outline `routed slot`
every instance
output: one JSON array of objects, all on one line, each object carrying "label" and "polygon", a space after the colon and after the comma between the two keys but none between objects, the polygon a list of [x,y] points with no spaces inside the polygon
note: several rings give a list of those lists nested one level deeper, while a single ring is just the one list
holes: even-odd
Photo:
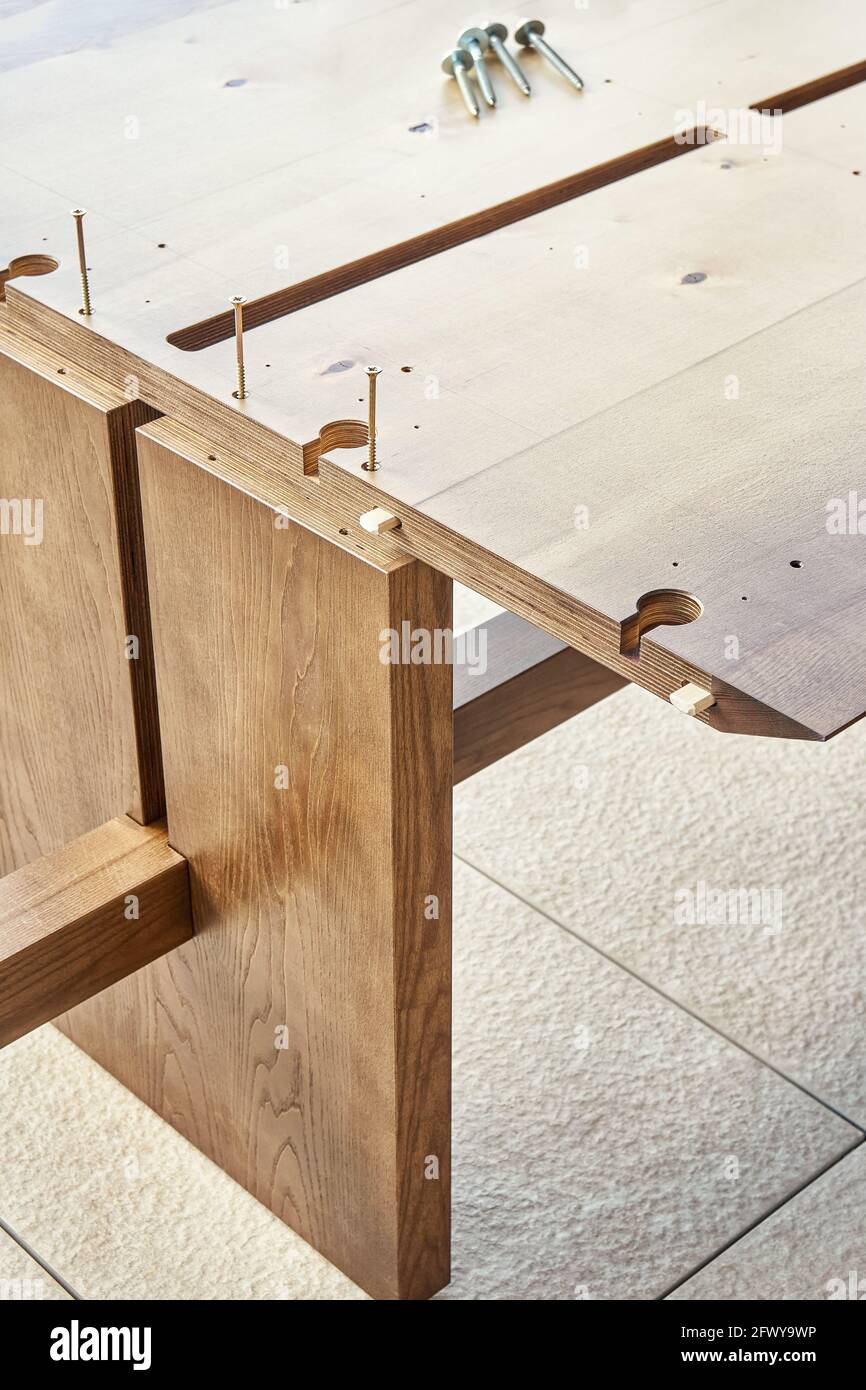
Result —
[{"label": "routed slot", "polygon": [[[677,134],[439,227],[249,302],[244,308],[244,327],[246,331],[336,295],[652,167],[712,141],[715,132],[701,127]],[[231,337],[234,330],[233,314],[228,310],[168,334],[167,342],[186,351],[197,351]]]}]

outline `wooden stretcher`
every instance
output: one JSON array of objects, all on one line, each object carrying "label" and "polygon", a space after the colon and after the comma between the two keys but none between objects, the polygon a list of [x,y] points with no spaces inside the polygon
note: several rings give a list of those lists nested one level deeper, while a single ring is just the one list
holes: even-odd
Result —
[{"label": "wooden stretcher", "polygon": [[[50,1020],[376,1298],[428,1298],[449,1281],[451,786],[630,682],[717,731],[824,741],[866,711],[866,386],[860,360],[866,320],[866,11],[857,0],[673,0],[547,5],[548,35],[586,81],[580,94],[529,53],[520,58],[534,89],[529,101],[493,66],[499,105],[472,122],[437,59],[468,19],[456,2],[267,7],[239,0],[151,21],[131,9],[100,33],[86,6],[0,74],[4,191],[0,235],[0,760],[0,1042]],[[451,634],[453,579],[507,610],[483,626],[484,670],[426,657],[382,659],[385,634]],[[71,208],[83,206],[90,313],[85,314]],[[369,471],[368,364],[379,366],[375,471]],[[243,295],[245,395],[238,386],[233,296]]]}]

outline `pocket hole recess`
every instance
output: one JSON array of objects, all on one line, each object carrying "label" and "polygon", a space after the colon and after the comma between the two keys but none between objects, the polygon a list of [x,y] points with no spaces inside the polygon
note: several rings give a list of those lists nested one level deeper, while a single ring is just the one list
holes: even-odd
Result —
[{"label": "pocket hole recess", "polygon": [[54,271],[59,268],[59,262],[53,257],[39,253],[33,253],[17,257],[10,261],[8,266],[0,270],[0,302],[5,302],[6,296],[6,285],[9,280],[21,277],[45,275]]},{"label": "pocket hole recess", "polygon": [[647,592],[638,599],[635,613],[621,624],[620,652],[625,655],[640,656],[640,640],[644,634],[660,626],[682,625],[696,620],[703,612],[702,603],[693,595],[684,591],[665,589]]}]

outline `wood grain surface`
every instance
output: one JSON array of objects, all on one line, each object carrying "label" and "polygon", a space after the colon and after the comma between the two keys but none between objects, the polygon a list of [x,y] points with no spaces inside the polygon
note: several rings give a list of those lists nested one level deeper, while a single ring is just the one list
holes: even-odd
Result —
[{"label": "wood grain surface", "polygon": [[[388,554],[414,554],[479,589],[662,697],[691,680],[723,697],[699,718],[719,729],[825,739],[864,712],[866,696],[857,686],[857,646],[850,661],[811,626],[840,624],[834,584],[823,585],[821,615],[811,605],[807,584],[774,586],[776,559],[743,600],[737,575],[752,572],[760,527],[772,538],[788,519],[797,484],[790,470],[757,466],[738,442],[738,420],[749,419],[756,442],[784,396],[785,355],[751,378],[752,405],[714,413],[713,429],[739,460],[737,521],[707,528],[688,510],[695,474],[684,462],[694,408],[676,384],[684,373],[790,319],[795,338],[766,337],[764,349],[796,354],[801,311],[856,283],[862,271],[863,180],[858,177],[866,98],[861,84],[801,107],[786,115],[782,147],[767,154],[760,145],[708,146],[252,331],[257,389],[242,411],[218,398],[224,343],[189,355],[196,367],[172,375],[119,346],[111,313],[95,333],[9,286],[11,311],[37,335],[55,335],[111,378],[141,369],[140,391],[267,476],[273,486],[315,487],[295,470],[316,462],[295,430],[306,411],[310,429],[363,406],[363,361],[385,362],[380,394],[380,473],[363,475],[360,449],[332,453],[320,465],[326,509],[354,521],[375,502],[403,521]],[[644,594],[681,589],[703,606],[697,622],[655,630],[622,665],[622,634]],[[668,432],[652,469],[640,437],[611,454],[606,437],[638,417],[641,397],[649,398]],[[855,398],[840,413],[820,412],[829,432],[822,457],[843,453]],[[590,466],[569,454],[571,438],[594,448]],[[819,480],[828,501],[845,479],[825,470]],[[144,348],[145,323],[138,315],[134,333],[119,336]],[[700,499],[706,509],[723,471],[718,466]],[[589,532],[572,525],[579,507],[594,517]],[[783,533],[805,544],[815,514],[803,515],[804,534]],[[646,417],[646,451],[650,458],[657,424]],[[50,275],[31,287],[48,301]],[[575,246],[588,251],[589,264],[575,267]],[[217,393],[202,400],[193,379]],[[780,80],[762,89],[791,95]],[[282,444],[266,418],[289,434]],[[814,639],[818,656],[801,665]]]},{"label": "wood grain surface", "polygon": [[136,971],[192,936],[187,863],[169,847],[164,825],[141,826],[126,816],[110,822],[0,879],[0,1047]]},{"label": "wood grain surface", "polygon": [[[134,453],[134,427],[154,414],[150,409],[45,350],[0,327],[0,495],[9,506],[0,520],[0,758],[0,874],[9,872],[123,813],[146,822],[162,814],[163,798],[156,704]],[[138,659],[127,659],[127,636],[139,639]],[[22,521],[29,513],[32,524],[29,539]],[[41,513],[41,541],[34,524]]]},{"label": "wood grain surface", "polygon": [[138,433],[172,845],[189,861],[196,936],[192,943],[73,1012],[62,1025],[72,1038],[368,1291],[386,1299],[427,1297],[448,1280],[449,1188],[451,671],[444,665],[382,664],[379,634],[403,624],[432,629],[450,624],[450,581],[417,563],[384,573],[243,494],[162,444],[158,424]]}]

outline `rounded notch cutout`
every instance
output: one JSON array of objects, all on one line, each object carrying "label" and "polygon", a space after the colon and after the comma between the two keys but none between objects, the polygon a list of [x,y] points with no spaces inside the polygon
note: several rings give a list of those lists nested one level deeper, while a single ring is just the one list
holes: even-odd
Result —
[{"label": "rounded notch cutout", "polygon": [[660,589],[645,593],[637,601],[636,611],[621,624],[620,652],[625,655],[638,656],[640,652],[640,642],[643,635],[658,626],[681,625],[695,621],[703,613],[703,606],[695,596],[685,591],[669,589]]},{"label": "rounded notch cutout", "polygon": [[41,276],[55,271],[59,266],[59,261],[48,255],[40,253],[30,253],[12,259],[7,267],[0,269],[0,302],[5,302],[6,294],[6,283],[11,279],[30,276]]}]

